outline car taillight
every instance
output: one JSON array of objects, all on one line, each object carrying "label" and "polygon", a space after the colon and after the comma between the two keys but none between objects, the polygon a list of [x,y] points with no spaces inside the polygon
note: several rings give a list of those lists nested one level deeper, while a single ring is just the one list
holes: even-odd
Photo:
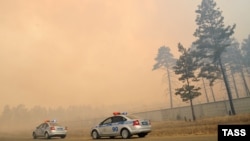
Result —
[{"label": "car taillight", "polygon": [[133,126],[138,125],[140,125],[140,122],[138,120],[134,120],[136,121],[133,121]]},{"label": "car taillight", "polygon": [[51,129],[49,130],[55,130],[55,127],[53,126],[49,128]]},{"label": "car taillight", "polygon": [[149,119],[148,124],[151,125],[151,121]]}]

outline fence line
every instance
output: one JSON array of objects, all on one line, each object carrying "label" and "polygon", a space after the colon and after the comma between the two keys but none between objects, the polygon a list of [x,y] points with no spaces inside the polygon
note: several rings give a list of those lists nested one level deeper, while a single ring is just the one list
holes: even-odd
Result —
[{"label": "fence line", "polygon": [[[149,119],[152,121],[157,121],[178,120],[190,120],[192,119],[191,114],[191,110],[190,106],[182,106],[184,107],[179,107],[164,109],[153,110],[149,111],[131,113],[134,115],[138,115],[137,116]],[[227,100],[222,100],[224,101],[220,101],[208,103],[198,104],[194,105],[195,115],[196,115],[196,119],[206,118],[210,117],[223,116],[228,115],[230,112],[230,108],[229,101]],[[82,120],[74,121],[63,121],[71,128],[83,130],[90,129],[90,128],[106,118],[107,117],[101,117],[99,118]],[[233,99],[233,101],[235,108],[236,114],[246,113],[250,113],[250,97],[247,97],[243,98]]]}]

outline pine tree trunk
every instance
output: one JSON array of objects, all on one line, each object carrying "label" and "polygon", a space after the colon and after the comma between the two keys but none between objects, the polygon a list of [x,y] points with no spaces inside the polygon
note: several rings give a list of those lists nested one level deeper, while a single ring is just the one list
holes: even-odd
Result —
[{"label": "pine tree trunk", "polygon": [[229,101],[231,109],[230,113],[232,113],[232,115],[236,115],[236,114],[233,103],[232,98],[232,96],[230,88],[228,81],[228,79],[226,75],[226,72],[223,65],[222,66],[221,58],[219,58],[219,63],[220,67],[223,77],[224,83],[226,88]]},{"label": "pine tree trunk", "polygon": [[246,93],[246,96],[250,96],[250,92],[245,78],[244,72],[243,72],[241,68],[241,75],[244,85]]},{"label": "pine tree trunk", "polygon": [[231,72],[232,77],[235,90],[236,94],[236,97],[239,98],[238,90],[235,80],[234,73]]},{"label": "pine tree trunk", "polygon": [[216,100],[215,99],[214,92],[212,86],[210,86],[210,89],[213,97],[214,103]]},{"label": "pine tree trunk", "polygon": [[207,103],[209,103],[208,95],[207,94],[205,83],[203,77],[202,80],[203,84],[206,97]]},{"label": "pine tree trunk", "polygon": [[167,68],[168,79],[169,87],[170,101],[170,108],[173,108],[173,103],[172,98],[173,100],[172,96],[172,92],[171,88],[172,90],[171,86],[171,82],[169,69]]},{"label": "pine tree trunk", "polygon": [[196,121],[196,119],[194,111],[193,102],[191,98],[190,101],[191,109],[193,121]]}]

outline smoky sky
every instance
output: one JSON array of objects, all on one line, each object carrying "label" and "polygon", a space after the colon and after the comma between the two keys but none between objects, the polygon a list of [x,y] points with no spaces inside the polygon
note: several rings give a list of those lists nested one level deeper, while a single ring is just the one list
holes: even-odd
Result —
[{"label": "smoky sky", "polygon": [[[188,1],[176,0],[98,0],[75,0],[71,1],[65,0],[12,0],[8,1],[0,0],[0,7],[0,104],[0,108],[7,104],[11,105],[24,104],[28,106],[41,105],[53,107],[58,106],[79,105],[83,104],[92,105],[107,105],[132,103],[138,105],[149,104],[153,102],[164,103],[168,101],[165,91],[166,87],[162,79],[164,71],[152,71],[154,60],[157,54],[158,48],[163,45],[169,46],[174,55],[178,57],[177,48],[178,41],[186,47],[190,46],[194,39],[193,34],[196,28],[195,21],[195,11],[201,0]],[[248,36],[250,22],[248,17],[250,1],[246,0],[241,0],[237,1],[231,0],[224,1],[218,0],[217,4],[223,12],[226,25],[231,25],[235,23],[237,25],[235,34],[236,38],[240,41]]]}]

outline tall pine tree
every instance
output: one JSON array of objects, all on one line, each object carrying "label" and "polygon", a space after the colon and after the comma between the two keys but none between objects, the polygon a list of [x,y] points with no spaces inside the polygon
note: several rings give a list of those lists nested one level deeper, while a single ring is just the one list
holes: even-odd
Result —
[{"label": "tall pine tree", "polygon": [[182,54],[176,62],[176,65],[172,68],[175,70],[175,74],[180,75],[179,80],[183,82],[184,84],[181,88],[177,88],[175,94],[180,96],[184,102],[189,101],[190,103],[193,121],[197,120],[196,119],[196,118],[193,106],[193,99],[201,95],[200,91],[199,93],[200,87],[196,87],[190,82],[194,81],[198,81],[198,80],[195,75],[195,73],[194,73],[197,68],[198,67],[196,62],[190,49],[188,50],[185,48],[179,43],[178,46],[178,51]]},{"label": "tall pine tree", "polygon": [[170,107],[173,108],[173,104],[172,91],[171,80],[170,71],[173,65],[175,64],[176,60],[177,59],[174,59],[173,55],[170,51],[170,48],[165,46],[163,46],[158,49],[158,54],[156,58],[155,57],[156,64],[154,65],[152,70],[156,70],[157,69],[162,68],[166,69],[166,73],[167,73],[169,89],[170,101]]},{"label": "tall pine tree", "polygon": [[225,49],[231,45],[230,37],[234,34],[235,24],[232,26],[224,26],[224,18],[222,15],[222,11],[218,8],[216,8],[216,2],[213,0],[202,0],[201,5],[198,5],[198,9],[196,11],[197,14],[196,23],[198,27],[193,35],[198,39],[193,43],[199,53],[197,57],[200,62],[201,71],[200,74],[201,77],[205,77],[211,81],[211,85],[213,84],[214,80],[218,79],[222,75],[225,85],[227,92],[228,97],[230,104],[231,110],[230,112],[234,115],[236,114],[234,108],[232,100],[232,96],[230,88],[225,69],[221,60],[221,56]]}]

